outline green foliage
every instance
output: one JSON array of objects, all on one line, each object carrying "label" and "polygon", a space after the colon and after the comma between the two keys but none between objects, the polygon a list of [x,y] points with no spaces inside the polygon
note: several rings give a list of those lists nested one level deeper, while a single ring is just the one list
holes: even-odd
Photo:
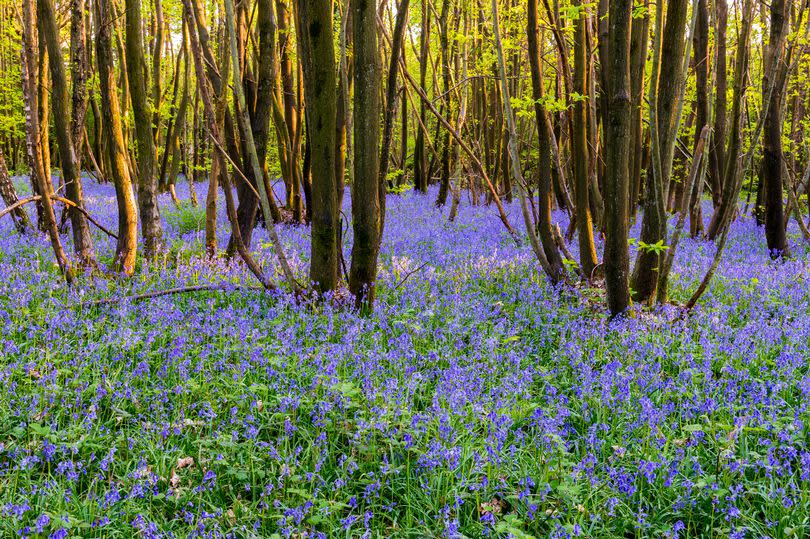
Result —
[{"label": "green foliage", "polygon": [[164,212],[164,217],[168,225],[176,230],[179,235],[183,235],[194,232],[199,232],[203,230],[205,226],[205,209],[199,206],[196,207],[189,204],[183,204],[178,207],[167,208]]}]

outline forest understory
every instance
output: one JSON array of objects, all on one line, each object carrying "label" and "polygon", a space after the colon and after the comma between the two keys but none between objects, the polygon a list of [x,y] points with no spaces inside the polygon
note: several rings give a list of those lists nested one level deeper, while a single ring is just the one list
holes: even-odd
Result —
[{"label": "forest understory", "polygon": [[[529,244],[516,245],[491,207],[462,205],[454,223],[417,193],[389,197],[390,218],[382,245],[377,304],[371,315],[326,303],[302,303],[288,292],[259,291],[242,263],[205,257],[202,209],[174,209],[168,195],[162,195],[168,250],[128,280],[90,273],[65,288],[46,237],[13,234],[11,221],[0,222],[0,381],[6,388],[0,399],[0,535],[7,537],[803,537],[810,533],[810,455],[808,447],[810,289],[807,248],[793,222],[788,231],[794,257],[771,262],[759,227],[746,215],[733,223],[725,256],[700,304],[685,318],[680,308],[666,305],[611,321],[599,304],[602,289],[552,287],[539,271]],[[672,271],[671,296],[685,302],[713,260],[714,244],[686,238]],[[277,229],[296,277],[305,281],[309,252],[308,228],[286,224]],[[106,228],[115,228],[114,188],[87,180],[85,196],[88,212]],[[265,229],[257,228],[255,257],[269,275],[280,274]],[[224,288],[134,301],[128,297],[172,288],[223,284]],[[112,259],[116,242],[94,229],[99,260]],[[218,233],[224,243],[229,231],[223,215]],[[555,211],[554,220],[565,228],[567,215]],[[177,191],[187,201],[187,184],[180,180]],[[510,218],[518,215],[518,204],[508,204]]]}]

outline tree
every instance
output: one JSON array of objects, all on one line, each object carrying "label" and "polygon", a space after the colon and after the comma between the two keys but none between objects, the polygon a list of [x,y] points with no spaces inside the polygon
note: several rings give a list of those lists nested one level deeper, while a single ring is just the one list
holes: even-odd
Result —
[{"label": "tree", "polygon": [[115,254],[115,269],[127,275],[133,275],[137,253],[137,211],[127,158],[124,140],[113,60],[112,41],[112,8],[110,0],[95,0],[96,36],[96,54],[100,93],[104,115],[102,122],[110,176],[114,184],[118,209],[118,236]]},{"label": "tree", "polygon": [[152,126],[152,117],[147,100],[146,67],[142,33],[141,0],[125,0],[126,14],[126,63],[130,97],[135,128],[138,156],[138,201],[144,245],[144,254],[147,260],[152,260],[162,248],[162,227],[158,202],[158,191],[156,169],[156,154]]},{"label": "tree", "polygon": [[354,74],[354,176],[352,184],[352,208],[354,239],[349,277],[349,288],[359,303],[373,304],[381,228],[381,208],[385,195],[385,184],[380,181],[380,120],[382,112],[380,90],[382,82],[377,35],[377,8],[375,0],[351,0],[351,5],[355,67]]},{"label": "tree", "polygon": [[37,0],[37,9],[39,28],[47,47],[52,86],[52,103],[54,115],[54,125],[58,148],[62,174],[68,199],[77,205],[69,207],[68,212],[70,218],[75,252],[82,266],[96,268],[96,261],[88,221],[80,210],[83,206],[83,198],[80,169],[71,133],[71,122],[72,112],[69,104],[67,79],[61,53],[57,22],[52,0]]},{"label": "tree", "polygon": [[534,110],[538,133],[539,146],[538,195],[538,232],[543,246],[543,250],[551,268],[550,278],[556,283],[563,279],[565,275],[565,269],[561,255],[554,239],[551,211],[552,199],[552,132],[551,123],[546,110],[543,105],[545,93],[540,56],[540,33],[537,0],[528,0],[527,33],[528,52],[532,84],[532,97],[534,101]]},{"label": "tree", "polygon": [[[696,119],[695,123],[696,133],[693,151],[693,156],[700,142],[700,133],[709,120],[709,90],[710,60],[708,47],[709,43],[709,17],[708,0],[698,0],[695,8],[698,12],[694,36],[694,63],[696,86]],[[703,219],[699,196],[693,205],[688,197],[683,200],[687,201],[688,207],[680,207],[681,212],[690,211],[690,232],[692,237],[696,237],[703,230]],[[702,180],[697,191],[702,194]]]},{"label": "tree", "polygon": [[605,138],[608,143],[605,148],[606,160],[604,187],[605,191],[605,225],[606,235],[604,260],[607,301],[610,312],[614,316],[625,312],[630,303],[629,277],[628,222],[629,188],[630,181],[631,117],[630,48],[633,0],[611,0],[610,5],[607,57],[601,59],[608,83],[607,122],[605,126]]},{"label": "tree", "polygon": [[[2,148],[0,148],[0,196],[8,207],[20,202],[14,185],[10,178]],[[30,226],[30,222],[28,215],[23,207],[17,207],[11,214],[16,229],[21,233],[25,233]]]},{"label": "tree", "polygon": [[312,180],[312,216],[310,278],[321,292],[336,290],[338,283],[339,247],[338,243],[339,231],[338,182],[335,176],[336,86],[336,71],[334,43],[332,25],[332,2],[328,0],[297,0],[297,26],[304,85],[304,92],[307,103],[307,126],[311,156]]},{"label": "tree", "polygon": [[655,40],[657,44],[654,51],[652,79],[650,87],[650,102],[651,148],[653,164],[651,174],[648,174],[645,188],[644,211],[639,249],[633,272],[632,283],[636,301],[646,301],[654,296],[658,280],[658,273],[661,263],[662,250],[656,247],[666,243],[667,225],[665,203],[671,178],[675,147],[680,121],[680,105],[682,97],[679,93],[683,76],[686,22],[688,2],[669,2],[666,12],[666,23],[662,32],[663,14],[662,3],[657,4]]},{"label": "tree", "polygon": [[579,236],[580,264],[585,275],[589,280],[598,262],[594,240],[592,213],[589,194],[590,187],[588,133],[588,106],[586,100],[588,93],[588,77],[590,69],[590,62],[587,47],[587,17],[586,8],[582,0],[575,0],[577,8],[577,18],[574,23],[574,64],[573,87],[574,96],[572,129],[573,135],[571,146],[573,165],[577,214],[576,219]]},{"label": "tree", "polygon": [[[767,53],[763,67],[762,96],[763,102],[769,99],[770,103],[764,127],[763,142],[763,158],[760,181],[763,185],[765,197],[765,230],[768,249],[774,259],[788,254],[788,249],[783,201],[784,185],[783,171],[786,167],[782,145],[783,105],[783,90],[787,73],[787,62],[785,58],[784,38],[788,30],[788,8],[791,3],[784,0],[772,0],[770,8],[770,37]],[[768,93],[771,87],[771,79],[773,79],[773,92]]]},{"label": "tree", "polygon": [[38,83],[37,79],[38,67],[38,55],[36,51],[36,27],[34,0],[23,0],[22,9],[22,36],[23,44],[21,56],[23,87],[23,97],[25,102],[26,120],[26,144],[34,191],[42,197],[40,203],[43,225],[48,234],[58,267],[69,285],[73,280],[74,272],[69,263],[62,245],[52,204],[49,196],[54,191],[50,178],[46,174],[42,157],[45,153],[40,146],[42,142],[39,110]]}]

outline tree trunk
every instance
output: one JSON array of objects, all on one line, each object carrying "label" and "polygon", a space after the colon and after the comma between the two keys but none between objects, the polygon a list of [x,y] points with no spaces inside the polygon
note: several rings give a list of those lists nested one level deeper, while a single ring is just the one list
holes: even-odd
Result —
[{"label": "tree trunk", "polygon": [[67,198],[79,207],[70,207],[68,213],[70,218],[75,251],[82,266],[96,268],[96,261],[88,221],[78,208],[83,208],[83,199],[81,178],[71,134],[71,114],[68,95],[68,85],[64,65],[62,61],[57,22],[52,0],[37,0],[37,7],[39,31],[43,33],[47,48],[52,82],[52,103],[54,115],[54,126],[59,152],[62,175],[65,183]]},{"label": "tree trunk", "polygon": [[382,84],[377,35],[376,0],[351,0],[354,55],[356,66],[354,73],[354,150],[355,172],[352,185],[352,209],[354,240],[349,278],[349,287],[358,304],[373,305],[380,239],[381,211],[381,201],[384,197],[384,183],[380,183],[380,129],[381,103],[380,88]]},{"label": "tree trunk", "polygon": [[[15,187],[9,175],[4,155],[0,147],[0,195],[7,207],[19,202]],[[11,215],[16,229],[21,233],[25,233],[31,224],[27,213],[24,207],[21,206],[12,211]]]},{"label": "tree trunk", "polygon": [[727,0],[715,0],[715,11],[716,75],[714,115],[715,117],[711,148],[709,159],[710,167],[711,192],[714,209],[719,206],[722,198],[723,184],[725,173],[727,134],[727,67],[726,38],[728,14]]},{"label": "tree trunk", "polygon": [[71,35],[70,39],[72,91],[72,110],[71,139],[74,145],[74,153],[76,160],[76,167],[81,171],[81,163],[82,151],[85,129],[85,120],[88,103],[87,89],[88,71],[88,66],[86,48],[86,31],[84,22],[85,0],[71,0]]},{"label": "tree trunk", "polygon": [[[710,70],[709,66],[710,60],[708,52],[709,38],[709,17],[708,0],[698,0],[696,7],[698,11],[694,41],[694,62],[696,78],[696,109],[694,150],[700,143],[700,134],[709,120],[708,102],[709,98],[708,86]],[[699,196],[697,202],[694,206],[680,208],[681,212],[690,211],[690,235],[695,238],[703,229],[702,210]],[[702,192],[702,177],[700,177],[701,183],[698,187],[698,193]]]},{"label": "tree trunk", "polygon": [[742,20],[737,45],[734,74],[733,97],[731,115],[731,128],[728,134],[728,145],[726,151],[721,184],[723,188],[720,203],[715,209],[707,231],[707,238],[713,241],[718,238],[733,217],[737,207],[737,198],[739,194],[739,189],[736,184],[739,174],[742,137],[742,123],[745,98],[747,91],[747,79],[750,51],[750,37],[753,19],[753,12],[754,4],[752,0],[746,0],[742,9]]},{"label": "tree trunk", "polygon": [[614,316],[623,313],[630,305],[629,280],[628,217],[630,172],[631,128],[631,95],[630,62],[632,12],[633,0],[611,0],[609,14],[608,57],[602,59],[602,65],[606,72],[608,87],[608,97],[605,129],[606,173],[604,184],[605,194],[605,226],[606,234],[604,260],[607,301],[610,312]]},{"label": "tree trunk", "polygon": [[[772,258],[779,258],[788,254],[783,200],[784,184],[783,172],[785,165],[782,144],[783,98],[784,81],[787,75],[787,65],[784,52],[784,40],[788,30],[788,17],[787,9],[791,3],[784,0],[772,0],[770,8],[770,37],[767,56],[763,71],[763,102],[770,98],[770,104],[764,127],[763,146],[763,160],[760,181],[763,185],[765,204],[765,232],[769,252]],[[769,97],[772,77],[775,81]]]},{"label": "tree trunk", "polygon": [[[274,106],[278,107],[275,92],[277,75],[276,66],[276,36],[277,24],[272,0],[258,0],[257,32],[259,39],[256,98],[252,110],[250,126],[261,171],[264,173],[272,110]],[[259,182],[263,182],[263,175],[255,179],[249,166],[245,174],[252,183],[239,182],[237,189],[239,200],[238,213],[240,228],[245,246],[250,249],[259,202],[254,192]],[[268,191],[268,202],[273,220],[265,226],[280,220],[273,198],[272,192]],[[232,254],[235,250],[233,236],[229,243],[228,252]],[[282,161],[286,161],[285,156],[281,155]],[[283,125],[276,128],[287,129]]]},{"label": "tree trunk", "polygon": [[[270,202],[271,194],[265,181],[256,148],[256,144],[253,135],[253,129],[250,122],[242,80],[238,47],[232,0],[225,0],[226,22],[229,36],[230,52],[236,99],[235,106],[237,119],[244,141],[244,146],[247,154],[245,160],[251,169],[253,177],[258,187],[259,201],[265,226],[285,278],[294,291],[297,286],[293,274],[285,255],[275,229]],[[269,128],[269,114],[264,113],[262,120],[265,124],[263,128],[265,134]],[[237,224],[234,228],[233,235],[239,228]],[[248,249],[246,243],[242,249]],[[238,223],[238,214],[235,219]]]},{"label": "tree trunk", "polygon": [[565,270],[562,258],[555,242],[552,227],[551,207],[552,163],[552,141],[550,135],[550,122],[547,112],[543,106],[544,92],[544,85],[540,55],[538,8],[537,0],[528,0],[527,38],[532,84],[532,95],[538,132],[539,146],[538,222],[537,226],[543,249],[551,269],[550,279],[556,283],[563,279],[565,275]]},{"label": "tree trunk", "polygon": [[[443,85],[442,90],[444,98],[446,116],[452,119],[451,110],[451,77],[450,65],[451,45],[449,39],[449,14],[451,6],[454,0],[444,0],[439,21],[441,58],[442,68],[442,79]],[[443,206],[446,202],[449,191],[451,151],[451,134],[446,129],[442,132],[440,184],[436,202],[436,206]]]},{"label": "tree trunk", "polygon": [[43,156],[40,119],[37,76],[39,72],[36,42],[36,28],[34,0],[22,0],[22,52],[21,57],[23,88],[23,96],[25,103],[26,135],[26,144],[34,191],[41,196],[42,224],[49,237],[58,267],[69,285],[73,280],[73,271],[68,262],[58,231],[55,214],[49,196],[53,191],[50,177],[46,175],[42,160]]},{"label": "tree trunk", "polygon": [[[202,21],[196,20],[195,12],[198,5],[192,7],[192,0],[183,0],[184,15],[189,31],[190,47],[194,62],[199,94],[203,103],[208,130],[215,146],[214,158],[224,170],[227,156],[217,117],[208,85],[213,76],[219,76],[214,65],[208,64],[206,69],[204,62],[206,54],[200,38],[200,30],[206,28]],[[248,268],[266,289],[275,289],[275,285],[266,278],[261,268],[252,257],[242,241],[238,221],[237,213],[229,178],[227,174],[222,174],[223,188],[225,194],[227,214],[232,227],[232,231],[237,250]],[[223,79],[217,79],[221,83]]]},{"label": "tree trunk", "polygon": [[[417,134],[414,153],[414,180],[416,192],[427,193],[428,183],[428,170],[427,157],[425,149],[425,134],[423,129],[420,129]],[[430,10],[428,6],[429,0],[423,0],[422,5],[422,16],[420,36],[420,85],[422,88],[426,87],[428,62],[427,59],[429,53],[430,39]],[[424,102],[420,102],[419,115],[419,119],[422,126],[426,126],[427,122],[427,109]]]},{"label": "tree trunk", "polygon": [[[659,69],[654,68],[652,75],[656,82],[651,85],[650,102],[656,101],[650,110],[651,124],[655,127],[652,133],[653,171],[647,177],[641,235],[632,281],[636,300],[644,301],[654,296],[657,284],[662,251],[654,246],[665,243],[667,230],[666,203],[679,124],[679,103],[682,98],[678,93],[681,87],[681,78],[683,73],[684,39],[688,2],[670,2],[667,9],[665,27],[656,39],[660,39],[654,63]],[[659,30],[662,24],[663,8],[658,8],[656,24]]]},{"label": "tree trunk", "polygon": [[[594,241],[593,224],[589,199],[589,154],[587,129],[588,115],[588,106],[585,99],[576,99],[573,105],[573,125],[572,156],[574,172],[577,214],[577,227],[579,235],[580,264],[585,277],[589,279],[598,262]],[[587,37],[586,28],[587,16],[581,0],[576,0],[576,5],[582,8],[574,25],[574,61],[573,92],[583,97],[588,95],[588,76],[590,63],[587,48]]]},{"label": "tree trunk", "polygon": [[337,289],[339,256],[338,238],[340,226],[337,193],[338,185],[335,174],[336,90],[336,70],[332,23],[332,2],[328,0],[297,0],[297,23],[307,109],[307,128],[311,153],[312,185],[312,230],[310,278],[322,293]]},{"label": "tree trunk", "polygon": [[632,24],[631,47],[631,120],[631,159],[628,219],[634,221],[639,202],[643,164],[644,127],[643,118],[644,79],[648,52],[650,16],[649,11],[649,0],[645,0],[643,4],[646,8],[643,18],[635,19]]},{"label": "tree trunk", "polygon": [[132,275],[135,267],[137,251],[137,209],[127,161],[114,69],[111,34],[112,30],[112,15],[111,0],[95,0],[97,68],[102,105],[105,115],[103,119],[103,130],[107,143],[108,161],[110,165],[109,172],[115,188],[118,211],[118,236],[115,257],[115,269],[127,275]]},{"label": "tree trunk", "polygon": [[152,118],[147,101],[146,84],[146,65],[142,34],[141,0],[125,0],[126,10],[126,40],[125,45],[128,80],[137,145],[138,181],[138,201],[144,246],[144,253],[147,260],[152,260],[162,248],[162,227],[158,203],[158,193],[156,171],[156,155],[152,127]]}]

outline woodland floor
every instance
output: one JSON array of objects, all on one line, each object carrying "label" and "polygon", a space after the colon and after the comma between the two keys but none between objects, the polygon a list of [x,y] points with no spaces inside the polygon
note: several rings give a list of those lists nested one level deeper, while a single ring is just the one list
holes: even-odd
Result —
[{"label": "woodland floor", "polygon": [[[695,313],[683,319],[670,307],[611,323],[589,298],[600,299],[600,290],[552,290],[538,274],[528,243],[518,248],[503,230],[493,207],[471,207],[466,199],[454,224],[428,199],[409,193],[389,198],[376,313],[368,317],[328,306],[297,305],[284,295],[248,290],[205,292],[83,308],[79,303],[189,285],[213,283],[254,284],[244,268],[202,258],[201,210],[174,208],[168,197],[162,199],[169,252],[156,266],[139,268],[132,280],[88,276],[68,291],[57,274],[46,238],[15,235],[8,218],[0,224],[0,408],[0,536],[5,537],[535,537],[807,537],[810,533],[810,257],[792,225],[793,258],[783,263],[769,262],[762,232],[748,216],[736,222],[719,272]],[[684,301],[711,262],[713,244],[685,239],[681,244],[671,279],[674,299]],[[116,215],[113,187],[85,182],[88,211],[114,230]],[[285,225],[279,232],[299,278],[307,278],[308,228]],[[275,264],[262,229],[253,237],[259,259],[268,270]],[[115,244],[97,233],[98,257],[108,262]],[[219,220],[221,246],[228,240],[224,213]],[[508,207],[514,224],[521,223],[517,206]],[[187,184],[180,180],[179,197],[188,201]]]}]

